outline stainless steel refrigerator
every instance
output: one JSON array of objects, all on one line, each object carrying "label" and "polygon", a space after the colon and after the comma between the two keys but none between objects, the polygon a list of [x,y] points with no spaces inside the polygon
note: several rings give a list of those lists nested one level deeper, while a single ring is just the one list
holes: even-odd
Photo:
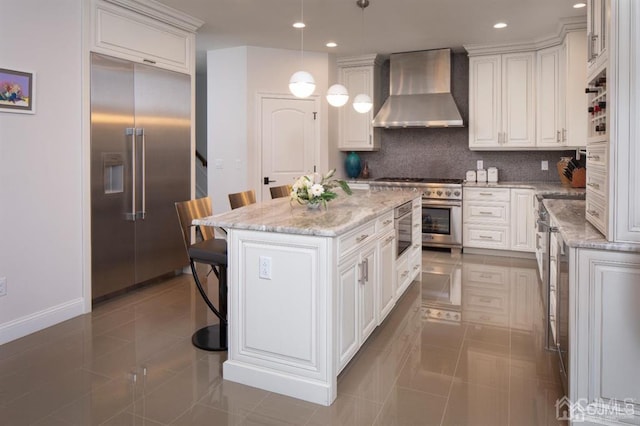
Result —
[{"label": "stainless steel refrigerator", "polygon": [[92,296],[94,300],[180,269],[188,263],[174,202],[190,199],[190,76],[93,53],[91,59],[91,188]]}]

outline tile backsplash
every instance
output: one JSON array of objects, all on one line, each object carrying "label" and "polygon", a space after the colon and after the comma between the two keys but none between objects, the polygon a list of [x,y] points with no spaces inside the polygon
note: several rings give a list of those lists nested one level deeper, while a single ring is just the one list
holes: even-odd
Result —
[{"label": "tile backsplash", "polygon": [[[468,58],[466,53],[454,53],[452,60],[452,93],[466,126],[462,128],[426,128],[382,129],[381,148],[378,152],[359,152],[360,158],[368,163],[371,178],[388,177],[411,177],[464,178],[466,170],[476,170],[476,160],[483,160],[484,168],[498,167],[500,181],[528,181],[559,182],[556,164],[562,156],[575,156],[575,151],[471,151],[468,147]],[[383,67],[381,79],[383,98],[388,95],[388,83],[389,61]],[[541,171],[541,161],[548,161],[549,166],[547,171]]]}]

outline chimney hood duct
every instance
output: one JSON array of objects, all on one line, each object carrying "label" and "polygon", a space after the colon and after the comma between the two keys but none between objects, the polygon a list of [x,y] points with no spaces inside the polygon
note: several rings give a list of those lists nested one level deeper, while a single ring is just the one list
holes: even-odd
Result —
[{"label": "chimney hood duct", "polygon": [[451,49],[446,49],[390,54],[390,94],[373,121],[373,127],[463,127],[463,121],[451,93]]}]

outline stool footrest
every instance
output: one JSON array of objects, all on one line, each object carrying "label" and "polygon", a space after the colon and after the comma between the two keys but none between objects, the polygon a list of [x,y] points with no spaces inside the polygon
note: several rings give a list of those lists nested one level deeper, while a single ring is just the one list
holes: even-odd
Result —
[{"label": "stool footrest", "polygon": [[194,346],[203,350],[212,351],[227,351],[227,326],[225,325],[216,324],[214,325],[204,327],[195,332],[192,337],[192,342]]}]

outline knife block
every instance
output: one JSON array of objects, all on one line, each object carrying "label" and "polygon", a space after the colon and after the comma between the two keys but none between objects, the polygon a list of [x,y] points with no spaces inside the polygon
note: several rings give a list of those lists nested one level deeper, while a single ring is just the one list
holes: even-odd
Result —
[{"label": "knife block", "polygon": [[573,170],[571,185],[574,188],[585,188],[586,186],[586,169],[584,168],[579,168]]},{"label": "knife block", "polygon": [[565,170],[566,167],[570,159],[570,158],[566,157],[562,157],[560,161],[557,164],[557,169],[560,180],[562,185],[566,186],[570,186],[571,184],[571,180],[564,174]]}]

